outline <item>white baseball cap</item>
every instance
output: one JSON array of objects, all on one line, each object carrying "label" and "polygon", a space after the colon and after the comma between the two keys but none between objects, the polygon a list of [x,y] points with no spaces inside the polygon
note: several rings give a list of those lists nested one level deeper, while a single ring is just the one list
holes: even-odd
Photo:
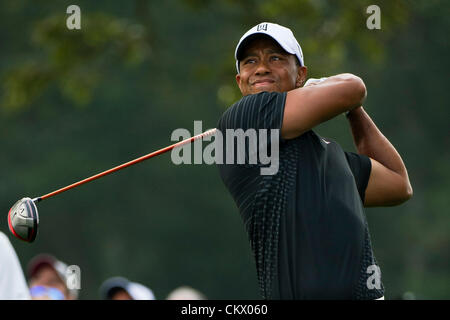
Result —
[{"label": "white baseball cap", "polygon": [[249,37],[258,34],[263,34],[269,36],[275,40],[286,52],[296,55],[298,59],[301,66],[304,66],[304,62],[302,50],[298,42],[290,29],[280,25],[274,23],[264,22],[255,26],[246,32],[241,38],[235,50],[236,68],[239,74],[239,61],[238,57],[241,55],[244,44],[248,41]]}]

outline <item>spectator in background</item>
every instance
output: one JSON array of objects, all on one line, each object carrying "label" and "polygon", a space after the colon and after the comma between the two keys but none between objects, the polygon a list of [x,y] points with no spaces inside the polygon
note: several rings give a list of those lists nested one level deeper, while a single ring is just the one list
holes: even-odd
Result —
[{"label": "spectator in background", "polygon": [[30,296],[27,285],[22,268],[16,253],[7,236],[2,232],[0,232],[0,300],[29,300]]},{"label": "spectator in background", "polygon": [[100,295],[103,300],[156,300],[152,290],[145,286],[136,282],[132,282],[127,279],[123,277],[113,277],[108,279],[103,282],[100,288]]},{"label": "spectator in background", "polygon": [[177,288],[170,292],[166,299],[167,300],[207,300],[206,296],[197,290],[191,287],[187,286],[181,286]]},{"label": "spectator in background", "polygon": [[45,254],[36,255],[29,263],[28,268],[28,273],[30,293],[33,300],[74,300],[78,298],[78,290],[74,289],[69,289],[67,286],[67,266],[64,262],[60,261],[51,255]]}]

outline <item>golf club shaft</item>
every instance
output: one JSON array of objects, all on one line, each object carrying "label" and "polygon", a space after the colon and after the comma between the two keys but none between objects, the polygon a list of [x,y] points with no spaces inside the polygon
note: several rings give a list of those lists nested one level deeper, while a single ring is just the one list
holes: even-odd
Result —
[{"label": "golf club shaft", "polygon": [[102,172],[90,177],[57,190],[37,198],[33,198],[33,202],[38,202],[56,195],[63,192],[79,186],[120,170],[143,161],[167,152],[175,148],[185,144],[190,143],[196,140],[215,133],[216,129],[211,129],[200,134],[176,143],[146,155],[128,162],[120,165],[108,170]]}]

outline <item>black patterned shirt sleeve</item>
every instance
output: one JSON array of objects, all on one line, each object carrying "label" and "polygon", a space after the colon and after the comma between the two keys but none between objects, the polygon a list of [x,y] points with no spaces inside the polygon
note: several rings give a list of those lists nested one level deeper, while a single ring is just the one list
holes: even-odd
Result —
[{"label": "black patterned shirt sleeve", "polygon": [[367,187],[370,176],[371,170],[371,163],[370,158],[364,155],[358,154],[351,152],[345,152],[346,158],[354,177],[361,200],[364,204],[365,195],[365,191]]}]

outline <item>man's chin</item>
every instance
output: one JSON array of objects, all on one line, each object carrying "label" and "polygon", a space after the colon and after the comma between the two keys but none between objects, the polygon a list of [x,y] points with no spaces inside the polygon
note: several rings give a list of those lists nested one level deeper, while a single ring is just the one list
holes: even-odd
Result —
[{"label": "man's chin", "polygon": [[251,91],[253,95],[261,92],[279,92],[278,88],[275,88],[277,87],[270,85],[266,85],[268,86],[259,86],[253,87]]}]

